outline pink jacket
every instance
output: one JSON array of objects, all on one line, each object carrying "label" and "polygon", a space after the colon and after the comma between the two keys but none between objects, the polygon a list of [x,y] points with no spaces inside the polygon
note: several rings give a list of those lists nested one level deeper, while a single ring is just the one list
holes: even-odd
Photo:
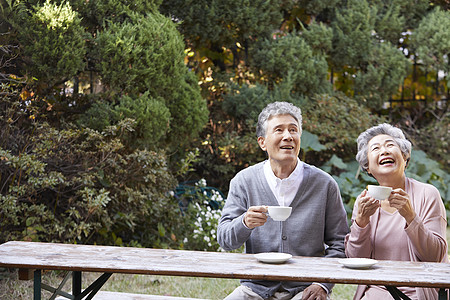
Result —
[{"label": "pink jacket", "polygon": [[[441,262],[448,263],[449,259],[447,253],[446,228],[447,224],[445,207],[438,191],[434,186],[420,182],[410,178],[406,178],[405,187],[405,191],[410,197],[411,203],[416,213],[416,217],[405,230],[408,238],[406,247],[408,248],[410,259],[412,261],[418,261]],[[363,228],[359,227],[354,221],[357,211],[357,204],[355,204],[353,211],[351,231],[345,238],[345,249],[347,257],[360,257],[372,258],[372,238],[376,229],[376,217],[377,213],[371,216],[369,224]],[[419,299],[429,300],[438,298],[438,294],[436,289],[426,288],[416,288],[416,292]],[[364,293],[365,286],[358,286],[354,299],[361,299]]]}]

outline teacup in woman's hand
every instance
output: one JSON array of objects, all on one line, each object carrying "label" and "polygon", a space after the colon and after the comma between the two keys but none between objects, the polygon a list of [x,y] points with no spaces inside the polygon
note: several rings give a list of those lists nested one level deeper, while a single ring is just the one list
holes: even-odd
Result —
[{"label": "teacup in woman's hand", "polygon": [[384,200],[388,198],[392,190],[392,188],[390,187],[384,186],[368,185],[368,192],[370,196],[378,200]]},{"label": "teacup in woman's hand", "polygon": [[290,216],[292,209],[292,207],[280,206],[268,206],[268,213],[271,218],[276,221],[284,221]]}]

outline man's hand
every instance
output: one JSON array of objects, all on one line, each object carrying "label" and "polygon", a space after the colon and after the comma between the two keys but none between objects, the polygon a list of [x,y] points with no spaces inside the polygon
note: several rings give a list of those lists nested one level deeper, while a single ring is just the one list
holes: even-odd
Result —
[{"label": "man's hand", "polygon": [[267,220],[267,215],[265,214],[267,211],[267,206],[251,206],[247,211],[244,217],[244,222],[247,227],[251,229],[252,229],[256,227],[264,225]]},{"label": "man's hand", "polygon": [[327,298],[327,293],[320,285],[314,284],[312,284],[304,290],[302,296],[302,300],[326,300]]}]

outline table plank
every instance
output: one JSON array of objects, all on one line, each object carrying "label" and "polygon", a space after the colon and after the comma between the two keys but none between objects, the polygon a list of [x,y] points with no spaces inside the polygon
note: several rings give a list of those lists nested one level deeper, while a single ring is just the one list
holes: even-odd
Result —
[{"label": "table plank", "polygon": [[32,269],[78,271],[180,276],[267,280],[284,281],[323,282],[352,284],[365,284],[424,287],[450,287],[450,264],[443,263],[382,261],[370,269],[366,270],[350,269],[344,267],[339,263],[337,258],[318,258],[295,256],[287,262],[279,265],[260,263],[250,254],[219,252],[211,252],[176,250],[122,247],[24,242],[13,241],[0,245],[0,267],[6,267]]}]

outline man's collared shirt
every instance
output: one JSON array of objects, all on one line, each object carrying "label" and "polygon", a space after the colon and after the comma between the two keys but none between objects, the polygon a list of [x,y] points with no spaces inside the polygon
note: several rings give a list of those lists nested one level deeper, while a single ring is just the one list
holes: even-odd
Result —
[{"label": "man's collared shirt", "polygon": [[303,174],[304,166],[302,161],[297,157],[297,163],[296,167],[292,173],[290,174],[288,178],[282,179],[276,177],[270,165],[270,161],[268,159],[264,164],[264,174],[269,186],[271,189],[280,206],[290,206],[298,190],[303,179]]}]

